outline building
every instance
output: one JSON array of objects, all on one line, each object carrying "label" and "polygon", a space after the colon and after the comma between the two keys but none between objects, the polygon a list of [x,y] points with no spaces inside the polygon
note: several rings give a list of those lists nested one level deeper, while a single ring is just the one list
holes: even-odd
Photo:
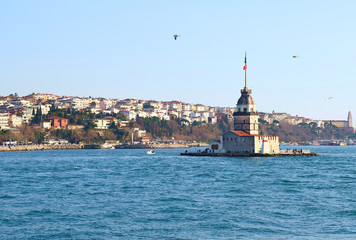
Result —
[{"label": "building", "polygon": [[351,132],[354,132],[353,124],[352,119],[352,115],[350,110],[348,113],[348,115],[347,120],[325,120],[323,121],[324,123],[328,123],[332,124],[337,127]]},{"label": "building", "polygon": [[263,136],[259,135],[259,121],[258,123],[259,114],[256,109],[256,105],[251,95],[252,91],[247,86],[247,81],[246,74],[247,68],[245,56],[245,87],[241,91],[241,95],[237,102],[236,109],[233,114],[234,126],[234,130],[225,132],[222,136],[221,140],[212,145],[211,146],[211,151],[231,153],[244,154],[269,153],[274,154],[279,153],[279,140],[278,136]]},{"label": "building", "polygon": [[33,113],[33,109],[31,108],[25,108],[22,112],[22,123],[25,124],[30,124],[31,121],[34,116],[32,113]]},{"label": "building", "polygon": [[108,119],[96,119],[92,122],[96,125],[95,129],[99,129],[103,130],[108,129],[111,123],[112,122]]},{"label": "building", "polygon": [[50,117],[51,125],[52,127],[57,128],[67,128],[68,126],[68,119],[63,118],[55,116],[51,118]]},{"label": "building", "polygon": [[0,112],[0,130],[5,130],[10,128],[9,124],[9,120],[10,116],[8,112]]},{"label": "building", "polygon": [[22,116],[16,115],[17,114],[12,114],[10,117],[10,126],[15,127],[20,127],[22,124]]},{"label": "building", "polygon": [[50,120],[45,120],[41,121],[40,125],[42,128],[49,129],[52,127],[52,121]]}]

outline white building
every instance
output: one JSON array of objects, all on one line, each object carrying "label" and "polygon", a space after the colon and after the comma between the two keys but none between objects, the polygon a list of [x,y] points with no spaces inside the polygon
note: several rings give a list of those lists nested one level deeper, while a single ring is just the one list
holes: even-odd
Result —
[{"label": "white building", "polygon": [[96,126],[95,128],[98,129],[108,129],[111,123],[111,121],[107,119],[96,119],[92,122],[97,125]]},{"label": "white building", "polygon": [[110,100],[104,99],[100,101],[99,106],[102,110],[105,110],[109,108],[113,107],[113,102]]},{"label": "white building", "polygon": [[92,99],[82,98],[74,98],[72,102],[72,108],[79,110],[82,110],[89,107],[91,102],[92,102]]},{"label": "white building", "polygon": [[33,113],[33,109],[31,108],[25,108],[27,109],[23,110],[22,115],[22,123],[25,124],[30,124],[31,121],[34,116],[32,113]]},{"label": "white building", "polygon": [[209,108],[208,107],[201,104],[197,104],[196,106],[195,104],[196,111],[199,112],[208,111]]},{"label": "white building", "polygon": [[138,114],[134,111],[120,111],[120,113],[125,115],[128,120],[133,120],[131,119],[135,120],[137,115]]},{"label": "white building", "polygon": [[8,112],[0,112],[0,130],[5,130],[10,128],[9,124],[9,120],[10,116]]},{"label": "white building", "polygon": [[19,116],[15,114],[12,114],[10,117],[10,125],[13,127],[18,127],[22,125],[22,116]]},{"label": "white building", "polygon": [[173,102],[168,102],[169,108],[171,110],[178,111],[182,111],[182,106],[183,106],[182,102],[176,101],[171,101]]},{"label": "white building", "polygon": [[32,105],[30,101],[23,99],[17,99],[15,100],[10,100],[9,102],[14,105],[16,105],[28,107]]}]

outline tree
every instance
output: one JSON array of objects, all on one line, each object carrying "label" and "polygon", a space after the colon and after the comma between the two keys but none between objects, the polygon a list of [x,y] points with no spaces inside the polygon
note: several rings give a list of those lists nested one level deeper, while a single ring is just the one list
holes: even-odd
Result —
[{"label": "tree", "polygon": [[92,122],[88,122],[84,127],[84,131],[88,132],[86,131],[93,129],[94,129],[98,126],[96,124]]}]

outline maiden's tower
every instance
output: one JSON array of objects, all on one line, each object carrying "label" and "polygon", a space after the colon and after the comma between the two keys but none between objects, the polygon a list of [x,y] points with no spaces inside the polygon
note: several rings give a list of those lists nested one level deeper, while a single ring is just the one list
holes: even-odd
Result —
[{"label": "maiden's tower", "polygon": [[255,102],[251,95],[252,91],[247,86],[247,60],[245,54],[245,64],[243,68],[245,72],[245,86],[241,91],[241,95],[237,102],[236,111],[233,115],[234,124],[233,127],[233,131],[225,132],[220,139],[220,143],[218,148],[218,152],[234,153],[239,154],[256,154],[260,153],[279,154],[279,140],[278,136],[265,136],[259,135],[259,121],[258,123],[259,114],[257,111]]}]

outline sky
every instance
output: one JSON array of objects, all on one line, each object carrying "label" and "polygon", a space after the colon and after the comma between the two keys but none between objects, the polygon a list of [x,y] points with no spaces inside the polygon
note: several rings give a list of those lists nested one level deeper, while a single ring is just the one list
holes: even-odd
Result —
[{"label": "sky", "polygon": [[[352,112],[356,123],[355,67],[356,41],[356,20],[354,13],[356,2],[352,0],[336,1],[322,0],[306,1],[258,0],[248,1],[228,0],[216,1],[203,0],[187,1],[107,0],[103,1],[83,0],[24,0],[0,1],[0,95],[5,96],[15,92],[21,96],[36,92],[81,97],[86,96],[124,99],[129,98],[166,101],[177,100],[194,104],[198,103],[210,106],[234,107],[244,86],[244,55],[247,51],[247,82],[260,112],[283,112],[316,119],[346,120],[348,111]],[[180,34],[180,38],[174,41],[173,34]]]}]

